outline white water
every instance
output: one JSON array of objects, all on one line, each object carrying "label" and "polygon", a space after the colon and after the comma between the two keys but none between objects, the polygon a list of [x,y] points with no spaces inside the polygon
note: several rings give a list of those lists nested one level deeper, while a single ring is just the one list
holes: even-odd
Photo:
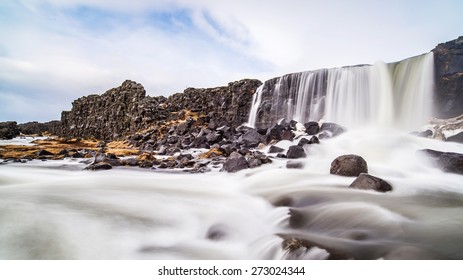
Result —
[{"label": "white water", "polygon": [[[290,255],[281,248],[282,238],[297,237],[311,241],[321,247],[360,259],[425,259],[463,259],[463,176],[440,171],[427,159],[417,154],[417,150],[424,148],[463,153],[463,145],[413,136],[402,130],[394,130],[388,126],[407,128],[422,124],[430,109],[427,96],[433,89],[426,78],[432,73],[432,54],[391,65],[379,63],[373,66],[345,68],[303,73],[292,80],[293,99],[287,101],[287,108],[279,108],[277,118],[313,119],[324,111],[324,118],[350,127],[349,131],[335,138],[323,139],[321,144],[306,147],[307,158],[298,160],[305,165],[301,170],[285,169],[286,160],[275,158],[272,164],[231,174],[213,172],[208,174],[169,174],[132,168],[119,168],[98,172],[82,171],[84,164],[73,160],[0,164],[0,259],[282,259],[311,259],[326,258],[329,254],[323,249],[298,250]],[[369,173],[388,181],[394,188],[389,194],[347,188],[355,178],[329,175],[330,164],[338,155],[358,154],[367,160]],[[262,87],[256,95],[250,117],[251,124],[257,119],[259,106],[262,100]],[[287,83],[281,78],[275,85],[276,93],[272,98],[276,105],[282,97],[279,90]],[[320,94],[321,81],[326,78],[328,91],[325,95]],[[282,141],[276,144],[284,149],[297,143]],[[286,200],[289,206],[273,207],[271,203]]]},{"label": "white water", "polygon": [[[310,120],[318,121],[321,119],[343,125],[349,128],[356,128],[371,125],[392,126],[410,130],[418,129],[427,122],[431,114],[434,72],[433,67],[433,54],[430,53],[396,63],[388,64],[379,62],[371,66],[369,65],[317,70],[287,75],[279,78],[275,87],[271,90],[272,96],[272,104],[281,104],[280,97],[284,91],[291,96],[285,101],[286,107],[271,110],[272,116],[266,116],[276,120],[283,118],[304,123]],[[256,101],[252,106],[248,122],[250,126],[255,126],[262,101],[262,89],[256,93]],[[290,88],[282,88],[281,84],[291,84]]]},{"label": "white water", "polygon": [[[340,250],[358,258],[450,258],[463,259],[463,176],[443,172],[416,154],[416,150],[426,148],[463,153],[463,145],[416,137],[403,132],[383,130],[353,130],[332,139],[325,139],[320,145],[309,145],[307,158],[302,160],[306,167],[301,170],[284,169],[286,160],[276,158],[273,164],[233,174],[216,173],[202,174],[169,174],[137,169],[116,168],[110,171],[92,172],[80,170],[85,166],[75,161],[33,161],[25,164],[11,163],[0,166],[0,259],[258,259],[281,258],[324,258],[328,254],[323,250],[300,251],[298,255],[286,255],[281,248],[282,235],[294,236],[308,239],[324,247]],[[389,181],[395,190],[386,194],[346,188],[355,178],[329,175],[330,163],[336,156],[353,153],[363,156],[368,163],[369,173]],[[293,201],[289,207],[307,219],[297,228],[289,226],[288,207],[272,207],[271,203],[288,197]],[[291,142],[280,142],[280,146],[289,146]],[[214,239],[207,238],[213,232]]]}]

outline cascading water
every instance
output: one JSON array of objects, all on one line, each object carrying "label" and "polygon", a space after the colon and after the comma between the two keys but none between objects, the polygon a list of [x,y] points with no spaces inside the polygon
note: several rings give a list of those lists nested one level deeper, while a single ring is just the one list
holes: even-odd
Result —
[{"label": "cascading water", "polygon": [[281,118],[302,122],[323,120],[338,123],[349,128],[355,128],[367,125],[395,126],[405,129],[416,129],[425,124],[430,116],[432,103],[433,85],[433,54],[429,53],[392,64],[377,63],[373,65],[366,65],[311,71],[286,75],[272,80],[266,81],[256,94],[256,100],[253,104],[250,112],[248,124],[252,126],[267,126]]},{"label": "cascading water", "polygon": [[[302,169],[286,169],[287,159],[274,156],[271,164],[230,174],[212,172],[207,174],[162,173],[156,170],[145,170],[122,167],[96,173],[82,170],[86,165],[78,159],[0,163],[0,259],[324,259],[331,256],[361,259],[425,259],[463,259],[463,181],[461,175],[443,172],[416,152],[421,149],[432,149],[449,152],[463,153],[463,145],[416,136],[387,126],[408,128],[423,124],[428,115],[432,88],[432,53],[393,64],[378,63],[372,66],[361,66],[305,72],[267,81],[254,96],[249,122],[264,126],[282,117],[301,121],[323,119],[362,129],[349,129],[341,135],[304,147],[308,157],[294,160]],[[353,153],[362,156],[368,164],[368,173],[391,183],[393,190],[387,193],[352,189],[348,187],[356,177],[330,175],[330,164],[337,156]],[[312,246],[298,248],[291,253],[282,249],[282,240],[304,240]],[[285,150],[298,142],[281,141],[275,144]]]}]

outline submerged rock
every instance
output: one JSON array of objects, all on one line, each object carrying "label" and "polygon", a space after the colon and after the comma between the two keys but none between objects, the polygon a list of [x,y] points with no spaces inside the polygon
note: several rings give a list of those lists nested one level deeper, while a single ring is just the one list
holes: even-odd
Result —
[{"label": "submerged rock", "polygon": [[448,152],[444,152],[428,149],[418,151],[423,154],[424,154],[433,159],[435,163],[441,170],[452,173],[463,174],[463,154]]},{"label": "submerged rock", "polygon": [[307,157],[307,154],[305,153],[304,148],[298,145],[292,145],[294,146],[290,146],[287,152],[286,157],[292,159]]},{"label": "submerged rock", "polygon": [[281,148],[277,146],[272,145],[272,147],[271,145],[268,151],[268,153],[280,153],[284,152],[285,149]]},{"label": "submerged rock", "polygon": [[343,127],[335,123],[330,123],[326,122],[328,123],[323,123],[320,129],[320,131],[324,131],[329,132],[331,137],[335,137],[345,132],[347,130]]},{"label": "submerged rock", "polygon": [[286,164],[286,168],[291,169],[303,169],[304,165],[302,162],[296,161],[288,161]]},{"label": "submerged rock", "polygon": [[100,163],[92,164],[86,167],[85,170],[91,170],[95,171],[100,170],[107,170],[112,169],[112,167],[109,163],[101,162]]},{"label": "submerged rock", "polygon": [[392,186],[387,182],[382,179],[365,173],[361,173],[351,184],[349,187],[350,188],[360,189],[365,190],[372,190],[380,192],[387,192],[392,190]]},{"label": "submerged rock", "polygon": [[331,164],[330,173],[331,174],[345,176],[358,176],[362,173],[368,173],[367,163],[362,157],[357,155],[349,154],[350,155],[345,155],[337,157]]}]

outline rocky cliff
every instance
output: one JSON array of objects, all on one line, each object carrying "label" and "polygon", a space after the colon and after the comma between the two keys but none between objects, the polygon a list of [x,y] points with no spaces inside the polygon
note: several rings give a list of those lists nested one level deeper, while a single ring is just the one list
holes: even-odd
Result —
[{"label": "rocky cliff", "polygon": [[200,115],[205,116],[218,122],[223,121],[233,125],[240,124],[246,120],[253,94],[261,82],[257,80],[243,80],[231,83],[227,86],[203,89],[188,88],[182,93],[174,94],[168,98],[160,96],[156,97],[147,96],[145,90],[141,84],[127,80],[121,86],[111,89],[100,95],[91,95],[79,98],[72,103],[72,111],[63,111],[61,119],[61,129],[55,134],[66,137],[78,137],[111,140],[117,139],[151,127],[159,122],[173,121],[183,117],[181,111],[190,111]]},{"label": "rocky cliff", "polygon": [[[261,83],[257,80],[248,79],[230,83],[226,86],[211,88],[188,88],[184,92],[174,94],[169,97],[148,97],[142,85],[132,81],[125,81],[121,86],[111,89],[100,95],[95,94],[79,98],[73,102],[71,111],[64,111],[61,118],[61,122],[50,122],[45,126],[33,123],[17,127],[24,133],[41,133],[44,129],[58,136],[92,138],[110,140],[119,139],[143,130],[149,129],[161,123],[182,119],[185,111],[195,112],[197,116],[205,117],[206,122],[211,121],[235,126],[247,121],[254,93]],[[431,51],[434,53],[436,91],[435,98],[435,116],[441,118],[454,117],[463,114],[463,36],[458,39],[441,44]],[[292,100],[291,96],[295,95],[294,86],[302,82],[294,76],[288,75],[283,83],[279,83],[279,78],[275,78],[266,82],[263,88],[263,96],[270,95],[274,88],[278,86],[287,96],[278,94],[278,100],[268,99],[263,98],[261,108],[257,115],[262,127],[267,127],[274,123],[273,119],[267,120],[260,115],[276,110],[285,110],[284,102]],[[326,70],[312,71],[317,74],[317,80],[311,94],[313,103],[306,114],[310,114],[324,105],[324,98],[318,92],[326,91]]]},{"label": "rocky cliff", "polygon": [[435,100],[436,106],[436,117],[445,118],[455,117],[463,114],[463,35],[458,38],[445,43],[439,44],[436,48],[431,51],[434,52],[436,92]]}]

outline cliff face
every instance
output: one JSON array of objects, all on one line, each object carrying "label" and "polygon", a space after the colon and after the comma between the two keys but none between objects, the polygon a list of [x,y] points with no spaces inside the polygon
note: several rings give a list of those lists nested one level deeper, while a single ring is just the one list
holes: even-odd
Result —
[{"label": "cliff face", "polygon": [[[160,122],[170,121],[179,119],[182,111],[191,111],[219,123],[223,122],[235,126],[247,121],[254,93],[262,83],[257,80],[248,79],[230,83],[226,86],[221,87],[200,89],[188,88],[184,92],[175,94],[169,97],[148,97],[142,85],[132,81],[125,81],[121,86],[109,90],[101,95],[91,95],[79,98],[73,102],[72,111],[66,111],[62,113],[61,123],[52,122],[47,128],[51,133],[66,137],[78,137],[111,140],[118,139],[141,130],[147,129]],[[436,93],[434,100],[436,110],[434,116],[441,118],[454,117],[463,114],[463,36],[455,40],[441,44],[432,50],[434,54]],[[273,123],[273,119],[262,119],[262,113],[274,110],[285,110],[287,102],[294,93],[294,86],[301,82],[290,75],[279,86],[286,95],[279,95],[277,99],[262,98],[261,109],[257,114],[258,119],[260,115],[260,126],[266,127]],[[310,110],[314,112],[324,104],[324,99],[317,93],[326,89],[326,70],[321,70],[316,73],[318,77],[311,95],[313,103]],[[266,82],[262,96],[267,96],[276,85],[279,78],[275,78]]]},{"label": "cliff face", "polygon": [[72,103],[72,111],[63,111],[61,119],[61,130],[56,132],[58,136],[92,138],[111,140],[121,138],[152,126],[157,122],[175,120],[178,116],[177,112],[184,110],[192,111],[202,115],[232,124],[240,124],[246,120],[251,102],[252,96],[256,89],[261,83],[256,80],[243,80],[231,83],[224,87],[201,89],[188,88],[182,93],[174,94],[168,98],[147,96],[142,84],[127,80],[121,86],[109,90],[101,95],[91,95],[79,98]]},{"label": "cliff face", "polygon": [[436,92],[435,100],[436,106],[436,116],[440,118],[446,118],[455,117],[463,114],[463,36],[458,37],[460,38],[445,43],[439,44],[436,48],[431,51],[434,53]]},{"label": "cliff face", "polygon": [[222,121],[226,122],[230,125],[239,125],[247,121],[248,115],[252,101],[253,95],[257,88],[262,84],[259,80],[246,79],[229,83],[228,86],[201,89],[189,88],[182,93],[178,93],[171,96],[167,99],[166,106],[170,112],[174,112],[186,109],[206,116],[219,122]]},{"label": "cliff face", "polygon": [[62,130],[57,134],[66,137],[78,137],[104,139],[115,139],[128,134],[133,133],[143,128],[153,122],[162,119],[166,117],[166,112],[161,104],[165,101],[165,97],[152,97],[146,96],[145,90],[142,85],[132,81],[126,80],[121,86],[111,89],[100,95],[91,95],[79,98],[72,103],[72,111],[63,111],[61,116]]}]

